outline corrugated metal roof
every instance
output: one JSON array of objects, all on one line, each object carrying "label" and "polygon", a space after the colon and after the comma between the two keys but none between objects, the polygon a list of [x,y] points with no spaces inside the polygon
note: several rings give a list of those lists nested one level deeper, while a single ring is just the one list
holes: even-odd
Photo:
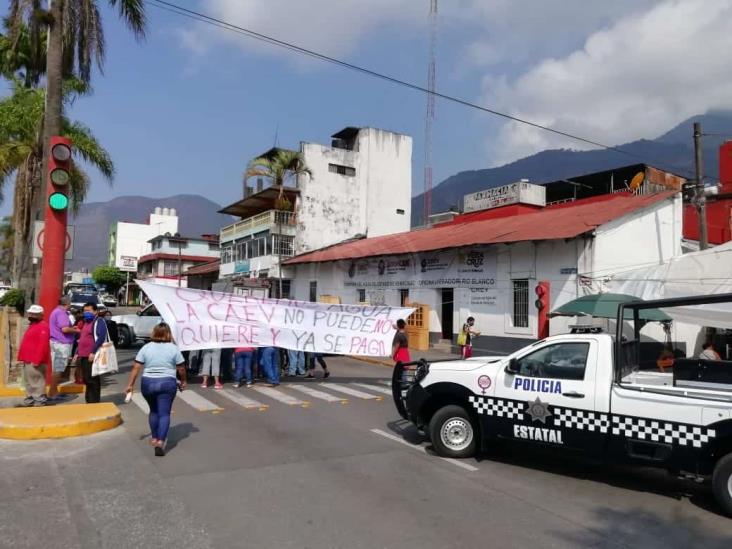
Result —
[{"label": "corrugated metal roof", "polygon": [[218,272],[220,268],[220,260],[216,260],[211,262],[195,266],[188,269],[184,274],[186,276],[192,275],[191,276],[207,274]]},{"label": "corrugated metal roof", "polygon": [[677,194],[670,191],[650,195],[638,196],[626,194],[603,195],[570,203],[547,207],[538,211],[509,217],[471,220],[461,216],[451,222],[435,227],[379,237],[351,241],[301,255],[288,260],[285,264],[311,263],[386,255],[395,255],[477,245],[574,238],[622,216],[646,208]]}]

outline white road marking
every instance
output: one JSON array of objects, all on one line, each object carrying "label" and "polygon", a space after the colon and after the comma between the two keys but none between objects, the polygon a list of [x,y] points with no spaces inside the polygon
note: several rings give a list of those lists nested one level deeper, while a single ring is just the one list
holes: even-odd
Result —
[{"label": "white road marking", "polygon": [[179,398],[197,410],[202,411],[218,411],[223,409],[216,404],[208,400],[191,390],[185,390],[178,393]]},{"label": "white road marking", "polygon": [[362,399],[369,400],[383,400],[383,396],[378,396],[354,389],[345,385],[334,383],[326,383],[319,386],[326,387],[337,392],[339,392]]},{"label": "white road marking", "polygon": [[[372,433],[379,435],[388,439],[399,443],[426,454],[427,453],[426,448],[420,445],[414,445],[397,436],[378,429],[371,429]],[[471,472],[477,471],[480,469],[452,458],[439,457],[438,459],[445,461]]]},{"label": "white road marking", "polygon": [[132,402],[138,406],[144,414],[149,414],[149,406],[147,402],[142,395],[138,392],[133,392],[132,397]]},{"label": "white road marking", "polygon": [[390,387],[392,386],[392,381],[382,380],[378,382],[381,384]]},{"label": "white road marking", "polygon": [[268,397],[292,406],[294,405],[301,406],[308,406],[309,402],[298,399],[292,396],[270,387],[253,387],[254,390]]},{"label": "white road marking", "polygon": [[263,411],[267,409],[269,406],[258,401],[245,396],[238,391],[231,389],[224,389],[219,393],[226,398],[238,404],[246,409],[255,409]]},{"label": "white road marking", "polygon": [[352,385],[357,386],[362,388],[380,393],[391,396],[393,391],[384,387],[377,386],[364,383],[352,383]]},{"label": "white road marking", "polygon": [[328,402],[339,402],[343,404],[347,403],[349,401],[344,398],[335,396],[330,394],[313,388],[308,386],[298,385],[293,384],[286,386],[290,389],[294,390],[299,391],[311,397],[318,399],[324,400]]}]

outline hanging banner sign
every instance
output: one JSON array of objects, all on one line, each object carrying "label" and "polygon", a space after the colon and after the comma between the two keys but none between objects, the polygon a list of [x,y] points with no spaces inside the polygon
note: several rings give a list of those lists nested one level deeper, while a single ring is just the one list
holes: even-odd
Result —
[{"label": "hanging banner sign", "polygon": [[491,288],[495,287],[497,276],[497,256],[494,248],[482,247],[429,253],[407,254],[399,256],[379,257],[342,262],[342,266],[345,272],[344,283],[345,287],[370,288]]},{"label": "hanging banner sign", "polygon": [[390,355],[395,329],[394,324],[399,319],[406,319],[415,309],[383,306],[368,306],[329,304],[265,298],[202,290],[164,286],[138,280],[137,284],[157,308],[164,321],[170,325],[176,343],[181,350],[193,350],[213,348],[260,347],[274,347],[320,353],[384,357]]}]

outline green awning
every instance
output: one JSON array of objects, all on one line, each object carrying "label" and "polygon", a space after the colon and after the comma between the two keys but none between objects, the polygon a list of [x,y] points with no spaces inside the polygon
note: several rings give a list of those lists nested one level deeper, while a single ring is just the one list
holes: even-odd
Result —
[{"label": "green awning", "polygon": [[[553,310],[549,316],[592,316],[598,318],[616,319],[619,305],[623,303],[642,302],[642,300],[632,295],[611,293],[605,293],[583,296],[573,300]],[[663,322],[673,320],[669,316],[659,309],[640,309],[639,318],[643,320]],[[626,320],[633,320],[633,311],[626,310],[624,316]]]}]

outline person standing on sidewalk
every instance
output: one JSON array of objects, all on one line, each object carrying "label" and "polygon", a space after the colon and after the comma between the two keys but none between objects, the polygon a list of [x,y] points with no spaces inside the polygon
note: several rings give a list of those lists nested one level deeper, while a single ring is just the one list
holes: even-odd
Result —
[{"label": "person standing on sidewalk", "polygon": [[252,367],[256,349],[253,347],[239,347],[234,350],[235,371],[233,388],[239,388],[242,383],[242,379],[245,379],[247,388],[251,387],[253,384],[253,378]]},{"label": "person standing on sidewalk", "polygon": [[287,351],[288,355],[288,369],[287,373],[289,377],[296,376],[306,376],[305,352],[301,350],[296,350],[290,349]]},{"label": "person standing on sidewalk", "polygon": [[187,386],[185,361],[179,349],[172,341],[172,335],[169,326],[165,323],[159,323],[153,330],[150,342],[143,346],[136,356],[132,371],[130,375],[126,392],[132,394],[138,374],[142,368],[141,392],[150,407],[149,422],[151,433],[151,443],[154,447],[156,456],[161,457],[165,455],[165,445],[169,429],[172,405],[178,389],[176,378],[177,373],[180,377],[180,388],[182,392]]},{"label": "person standing on sidewalk", "polygon": [[220,347],[215,349],[205,349],[200,352],[200,373],[203,378],[201,388],[207,388],[209,376],[213,376],[215,381],[214,389],[219,390],[224,389],[220,379],[221,353]]},{"label": "person standing on sidewalk", "polygon": [[70,300],[69,296],[62,296],[59,301],[59,305],[53,310],[49,318],[51,362],[52,374],[48,398],[51,403],[62,400],[58,392],[58,385],[64,372],[69,364],[73,346],[76,336],[81,331],[73,323],[69,314]]},{"label": "person standing on sidewalk", "polygon": [[410,362],[410,355],[408,347],[408,336],[406,332],[406,322],[402,319],[400,319],[396,322],[397,332],[394,337],[392,347],[392,358],[397,363],[406,363]]},{"label": "person standing on sidewalk", "polygon": [[23,378],[26,390],[26,397],[23,402],[22,406],[44,406],[47,402],[45,391],[45,368],[50,362],[50,334],[48,324],[43,320],[44,310],[40,305],[31,305],[26,312],[30,324],[23,337],[18,352],[18,360],[22,365]]},{"label": "person standing on sidewalk", "polygon": [[473,341],[473,337],[480,335],[480,332],[474,329],[475,318],[471,316],[466,319],[466,321],[462,328],[462,331],[458,338],[458,344],[461,350],[461,358],[466,359],[472,357]]},{"label": "person standing on sidewalk", "polygon": [[87,303],[83,309],[83,326],[79,338],[77,350],[86,388],[85,393],[85,398],[87,403],[98,403],[101,399],[101,380],[100,376],[92,376],[92,367],[95,354],[107,338],[107,330],[105,321],[97,317],[97,305],[92,303]]}]

